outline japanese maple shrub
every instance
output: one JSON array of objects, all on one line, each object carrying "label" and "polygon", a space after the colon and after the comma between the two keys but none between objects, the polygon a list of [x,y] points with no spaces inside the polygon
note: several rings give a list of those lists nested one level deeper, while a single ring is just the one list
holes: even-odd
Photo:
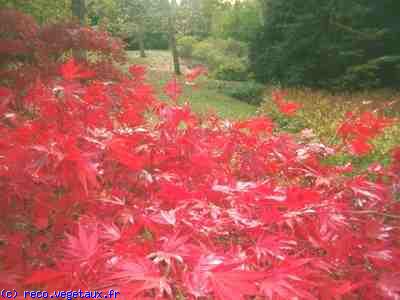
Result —
[{"label": "japanese maple shrub", "polygon": [[121,79],[121,74],[114,64],[126,60],[122,42],[116,38],[112,38],[105,32],[82,26],[73,22],[52,23],[39,26],[32,17],[13,9],[0,9],[0,84],[5,84],[23,92],[39,76],[44,81],[56,75],[58,70],[58,65],[70,54],[79,50],[87,51],[89,60],[85,62],[97,73],[97,77],[105,79]]},{"label": "japanese maple shrub", "polygon": [[[214,116],[199,119],[187,105],[176,105],[182,90],[174,78],[165,87],[169,102],[160,102],[145,81],[145,67],[132,66],[120,81],[103,81],[99,73],[71,59],[58,68],[57,74],[44,80],[37,78],[20,100],[18,112],[12,103],[18,93],[10,87],[0,87],[0,188],[2,196],[0,214],[0,286],[6,289],[21,288],[101,290],[111,288],[120,291],[122,299],[399,299],[400,295],[400,206],[397,198],[400,191],[400,149],[394,149],[392,163],[386,167],[372,167],[357,177],[348,176],[352,168],[323,164],[322,160],[336,151],[322,144],[308,142],[306,137],[279,133],[271,119],[260,117],[231,123]],[[388,123],[372,115],[358,117],[349,115],[340,130],[350,154],[364,154],[353,141],[361,138],[365,144]],[[292,116],[300,107],[277,94],[277,105],[284,114]],[[358,122],[362,119],[368,120],[368,128]],[[188,74],[187,80],[195,80],[196,75]]]}]

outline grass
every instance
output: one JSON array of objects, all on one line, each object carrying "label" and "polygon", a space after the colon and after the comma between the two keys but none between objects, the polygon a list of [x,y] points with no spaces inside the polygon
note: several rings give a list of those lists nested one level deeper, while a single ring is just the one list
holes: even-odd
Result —
[{"label": "grass", "polygon": [[[194,111],[200,114],[204,114],[208,112],[214,112],[222,118],[233,119],[242,119],[250,117],[256,114],[257,110],[257,106],[251,105],[223,94],[217,90],[207,85],[207,78],[200,79],[197,87],[185,85],[183,75],[179,79],[183,87],[183,94],[181,98],[181,102],[188,102]],[[161,100],[165,98],[162,91],[163,87],[168,80],[173,77],[172,62],[172,58],[170,52],[166,51],[159,51],[154,50],[150,51],[146,51],[147,57],[142,59],[137,51],[128,51],[128,56],[129,64],[137,64],[146,65],[148,68],[147,82],[156,88],[157,93]],[[188,69],[184,63],[182,65],[182,72],[187,73]]]}]

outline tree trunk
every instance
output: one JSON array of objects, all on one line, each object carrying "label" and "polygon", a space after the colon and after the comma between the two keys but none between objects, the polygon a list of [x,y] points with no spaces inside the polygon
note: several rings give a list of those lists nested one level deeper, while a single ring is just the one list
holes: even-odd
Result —
[{"label": "tree trunk", "polygon": [[85,25],[85,15],[86,13],[85,0],[72,0],[71,7],[72,5],[72,11],[73,17],[77,19],[81,25]]},{"label": "tree trunk", "polygon": [[144,31],[143,24],[138,24],[138,37],[140,53],[140,57],[144,58],[146,57],[145,48],[144,35]]},{"label": "tree trunk", "polygon": [[176,0],[172,0],[170,5],[168,1],[169,0],[166,0],[166,1],[168,5],[168,21],[169,41],[172,54],[174,67],[174,71],[176,75],[181,75],[180,67],[179,56],[177,48],[175,33],[176,8],[177,5]]},{"label": "tree trunk", "polygon": [[[85,4],[85,0],[72,0],[71,4],[72,14],[74,18],[78,21],[80,25],[84,26],[85,24],[86,9]],[[80,61],[85,60],[87,59],[86,52],[87,51],[77,48],[79,49],[73,49],[73,56],[76,60]]]},{"label": "tree trunk", "polygon": [[260,19],[260,21],[263,26],[265,24],[265,20],[267,16],[267,5],[266,0],[259,0],[260,10],[260,15],[259,13]]}]

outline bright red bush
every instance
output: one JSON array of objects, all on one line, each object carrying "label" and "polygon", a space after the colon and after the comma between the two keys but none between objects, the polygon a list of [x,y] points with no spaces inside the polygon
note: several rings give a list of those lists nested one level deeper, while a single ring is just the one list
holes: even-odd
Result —
[{"label": "bright red bush", "polygon": [[[323,145],[307,144],[295,136],[271,133],[275,125],[268,119],[256,118],[231,124],[214,116],[202,121],[185,106],[167,105],[156,100],[151,88],[144,83],[144,69],[138,66],[131,68],[132,77],[113,83],[93,79],[94,73],[73,60],[60,67],[60,75],[44,85],[39,79],[22,100],[24,114],[17,113],[7,106],[3,107],[0,130],[1,243],[0,248],[1,261],[0,282],[4,287],[91,290],[112,287],[121,291],[123,299],[174,299],[178,297],[218,299],[398,299],[400,255],[399,205],[395,198],[399,191],[399,150],[393,152],[393,164],[386,169],[371,167],[369,171],[355,178],[344,176],[341,168],[325,165],[320,161],[331,152]],[[171,81],[164,90],[174,99],[179,96],[177,82]],[[6,103],[13,98],[13,91],[0,88],[1,103]]]},{"label": "bright red bush", "polygon": [[[271,120],[261,117],[233,123],[211,116],[201,120],[187,106],[169,105],[156,99],[152,87],[144,83],[145,68],[132,65],[129,76],[113,82],[102,80],[102,72],[71,60],[62,65],[54,65],[57,76],[37,77],[23,95],[15,88],[0,87],[0,188],[2,196],[0,212],[0,285],[5,288],[25,288],[101,290],[111,288],[120,290],[122,299],[369,299],[400,299],[400,204],[400,149],[394,149],[392,164],[387,167],[373,165],[364,173],[351,178],[348,168],[323,164],[323,159],[333,151],[322,144],[308,143],[299,136],[273,133],[275,126]],[[369,113],[346,121],[339,131],[347,137],[374,137],[388,123]],[[166,94],[176,102],[181,94],[181,88],[173,78],[165,87]],[[283,112],[290,115],[298,108],[280,99],[281,104],[290,105]],[[19,106],[13,105],[18,94]]]},{"label": "bright red bush", "polygon": [[58,66],[63,60],[65,55],[71,55],[73,51],[86,50],[92,59],[86,62],[90,67],[94,71],[103,79],[121,79],[123,74],[114,66],[114,62],[123,62],[125,58],[124,50],[121,41],[111,37],[105,32],[100,31],[71,22],[58,23],[39,26],[32,17],[12,9],[0,9],[0,84],[11,86],[22,93],[39,77],[45,82],[58,74]]},{"label": "bright red bush", "polygon": [[346,115],[346,119],[342,123],[337,130],[338,134],[349,147],[350,151],[355,155],[361,156],[369,153],[373,148],[368,142],[383,132],[383,130],[393,124],[394,120],[378,116],[376,113],[367,112],[362,113],[360,116],[354,115],[351,111]]},{"label": "bright red bush", "polygon": [[301,105],[297,103],[285,100],[286,94],[285,92],[281,91],[274,91],[272,94],[273,100],[281,113],[287,116],[293,116],[301,107]]}]

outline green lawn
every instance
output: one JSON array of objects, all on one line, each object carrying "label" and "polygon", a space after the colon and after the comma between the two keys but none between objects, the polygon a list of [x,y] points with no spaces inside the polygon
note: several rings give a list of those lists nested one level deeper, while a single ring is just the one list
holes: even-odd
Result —
[{"label": "green lawn", "polygon": [[[225,95],[214,89],[207,87],[207,78],[199,80],[199,85],[195,88],[184,84],[184,80],[182,76],[179,80],[184,88],[184,92],[180,102],[188,102],[194,111],[201,114],[209,111],[213,111],[223,118],[234,119],[241,119],[249,117],[256,114],[257,107],[235,99]],[[172,65],[172,58],[170,52],[166,51],[146,51],[147,58],[140,58],[138,51],[128,51],[129,64],[140,64],[148,66],[148,73],[147,78],[148,82],[156,88],[158,96],[162,99],[165,97],[162,92],[162,88],[167,81],[173,76]],[[182,69],[183,73],[187,72],[187,68],[183,62]]]}]

